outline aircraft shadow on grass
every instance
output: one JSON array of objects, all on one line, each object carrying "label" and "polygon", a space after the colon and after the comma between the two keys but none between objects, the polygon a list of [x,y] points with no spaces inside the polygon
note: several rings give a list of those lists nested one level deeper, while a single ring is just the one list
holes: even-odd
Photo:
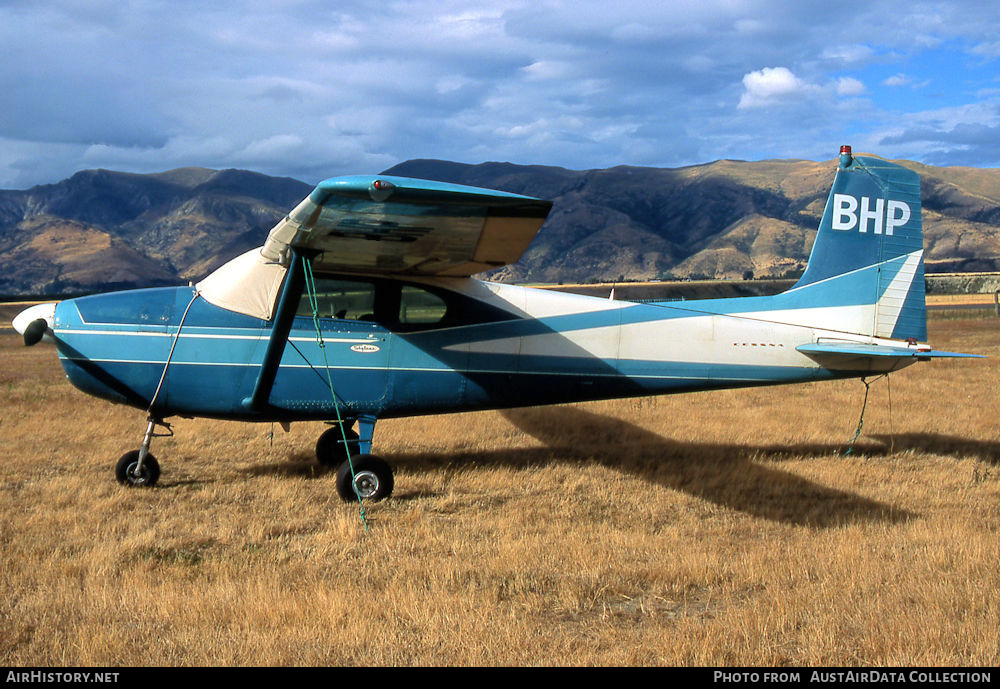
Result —
[{"label": "aircraft shadow on grass", "polygon": [[952,457],[956,459],[974,458],[985,463],[1000,465],[1000,441],[993,441],[931,433],[906,433],[891,435],[872,435],[873,439],[892,447],[894,451],[904,451],[909,450],[925,452]]},{"label": "aircraft shadow on grass", "polygon": [[[387,454],[397,466],[417,471],[452,466],[496,466],[520,468],[549,465],[557,462],[581,464],[596,462],[629,475],[634,480],[679,491],[712,503],[757,517],[788,524],[826,528],[852,523],[899,523],[920,515],[891,505],[822,485],[773,467],[763,466],[759,461],[780,461],[796,457],[819,457],[844,452],[844,444],[745,445],[674,441],[625,421],[566,406],[509,409],[502,413],[511,423],[546,446],[540,447],[434,453]],[[304,455],[295,461],[249,468],[248,473],[296,476],[319,475],[324,472]],[[860,442],[858,450],[868,456],[886,454],[887,447]],[[415,495],[396,494],[397,500],[427,497],[427,493]]]}]

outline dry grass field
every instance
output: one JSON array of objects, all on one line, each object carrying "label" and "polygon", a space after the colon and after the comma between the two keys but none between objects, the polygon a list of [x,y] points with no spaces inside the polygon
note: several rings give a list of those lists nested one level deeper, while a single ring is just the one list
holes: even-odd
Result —
[{"label": "dry grass field", "polygon": [[1000,661],[1000,404],[1000,324],[993,318],[932,320],[930,340],[940,348],[988,354],[987,360],[921,363],[873,384],[863,431],[852,454],[842,454],[855,432],[865,387],[856,380],[519,410],[384,421],[376,428],[376,449],[396,467],[396,492],[392,500],[368,506],[368,532],[356,506],[339,502],[332,474],[320,470],[310,456],[322,424],[296,424],[288,434],[267,425],[177,419],[175,437],[154,442],[164,474],[153,490],[123,489],[113,480],[113,462],[142,439],[143,413],[88,398],[65,382],[51,346],[24,348],[12,330],[0,331],[0,664],[8,666],[69,665],[997,665]]},{"label": "dry grass field", "polygon": [[994,295],[987,293],[967,293],[963,294],[934,294],[926,296],[926,302],[928,306],[936,306],[950,304],[971,304],[992,305],[994,302]]}]

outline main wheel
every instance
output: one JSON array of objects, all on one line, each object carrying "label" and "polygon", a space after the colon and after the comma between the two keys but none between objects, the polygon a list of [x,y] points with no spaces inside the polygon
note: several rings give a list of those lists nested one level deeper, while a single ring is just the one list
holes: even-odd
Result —
[{"label": "main wheel", "polygon": [[359,499],[371,501],[380,501],[390,496],[394,486],[394,481],[391,467],[381,458],[371,455],[360,455],[353,458],[351,462],[345,461],[338,468],[336,485],[338,493],[344,501],[355,501]]},{"label": "main wheel", "polygon": [[138,463],[139,451],[135,450],[127,453],[118,460],[115,469],[116,478],[120,484],[129,487],[150,487],[156,484],[160,474],[160,468],[153,454],[147,454],[143,462],[142,471],[138,474],[134,473]]},{"label": "main wheel", "polygon": [[[319,463],[324,466],[335,467],[348,459],[348,449],[352,457],[357,454],[359,436],[354,430],[345,428],[342,433],[341,426],[335,425],[322,433],[316,444],[316,456]],[[344,436],[346,436],[348,447],[344,447]]]}]

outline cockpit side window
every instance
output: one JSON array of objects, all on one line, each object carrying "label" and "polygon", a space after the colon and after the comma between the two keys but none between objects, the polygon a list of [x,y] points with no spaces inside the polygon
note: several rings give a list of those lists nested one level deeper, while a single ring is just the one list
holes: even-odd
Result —
[{"label": "cockpit side window", "polygon": [[[331,318],[347,320],[375,321],[376,286],[370,282],[315,278],[315,292],[319,318]],[[313,317],[313,305],[308,290],[304,290],[296,314],[303,317]]]},{"label": "cockpit side window", "polygon": [[[405,333],[507,320],[517,317],[495,307],[459,293],[438,287],[379,278],[364,279],[352,276],[343,278],[330,275],[315,277],[315,288],[319,317],[323,319],[373,322],[393,332]],[[299,317],[312,318],[313,310],[308,286],[303,291],[296,313]]]}]

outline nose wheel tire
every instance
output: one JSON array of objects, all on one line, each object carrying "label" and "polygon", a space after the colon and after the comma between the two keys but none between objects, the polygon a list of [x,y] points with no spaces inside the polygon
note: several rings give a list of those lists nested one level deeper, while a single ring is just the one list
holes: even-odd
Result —
[{"label": "nose wheel tire", "polygon": [[150,487],[156,484],[160,474],[160,468],[153,454],[147,454],[143,462],[141,471],[136,472],[138,465],[139,451],[135,450],[127,453],[118,460],[115,469],[116,478],[119,483],[127,487]]},{"label": "nose wheel tire", "polygon": [[359,455],[352,458],[351,462],[345,461],[338,467],[336,484],[338,493],[345,502],[357,501],[359,498],[364,501],[380,501],[390,496],[394,486],[394,481],[391,467],[382,459],[373,455]]}]

